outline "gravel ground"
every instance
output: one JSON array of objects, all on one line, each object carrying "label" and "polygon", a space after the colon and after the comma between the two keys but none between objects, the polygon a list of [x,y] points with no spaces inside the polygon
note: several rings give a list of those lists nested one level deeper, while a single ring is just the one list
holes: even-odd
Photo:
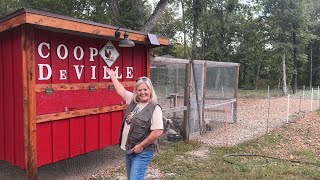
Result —
[{"label": "gravel ground", "polygon": [[[214,146],[233,145],[256,138],[272,130],[279,129],[289,122],[294,122],[299,119],[301,121],[305,115],[311,111],[319,108],[319,101],[317,100],[312,101],[307,99],[294,98],[290,98],[288,107],[288,97],[282,97],[280,98],[262,99],[252,98],[246,99],[240,98],[238,102],[238,106],[237,123],[228,123],[228,136],[226,136],[226,123],[223,121],[209,121],[212,129],[205,134],[198,137],[195,139],[208,145],[194,152],[190,152],[190,155],[200,157],[205,156],[208,151],[208,146]],[[163,179],[164,176],[170,176],[170,174],[165,174],[156,167],[150,166],[148,169],[146,179],[148,180]],[[126,179],[123,174],[106,173],[107,176],[113,175],[113,179]],[[95,176],[99,178],[99,175]]]},{"label": "gravel ground", "polygon": [[297,119],[297,117],[302,116],[307,113],[311,111],[319,108],[319,101],[317,100],[312,101],[307,99],[294,98],[290,98],[288,107],[288,97],[282,97],[280,98],[262,99],[258,99],[254,98],[244,99],[240,98],[238,101],[238,106],[237,123],[228,123],[228,128],[226,128],[226,123],[222,121],[210,121],[210,123],[212,130],[204,135],[197,138],[197,140],[209,145],[216,146],[229,145],[233,145],[261,136],[269,131],[282,126]]}]

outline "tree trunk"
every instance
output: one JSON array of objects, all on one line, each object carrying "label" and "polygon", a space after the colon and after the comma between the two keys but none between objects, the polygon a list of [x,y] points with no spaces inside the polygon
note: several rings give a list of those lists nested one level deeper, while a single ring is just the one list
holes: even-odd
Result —
[{"label": "tree trunk", "polygon": [[[293,54],[294,67],[293,80],[293,93],[294,95],[297,91],[297,72],[298,74],[297,65],[297,49],[296,45],[297,47],[296,38],[296,32],[293,32],[293,43],[294,47]],[[296,29],[294,25],[294,30]]]},{"label": "tree trunk", "polygon": [[195,60],[196,58],[196,50],[198,29],[199,23],[198,25],[199,15],[199,0],[193,0],[193,6],[194,10],[193,13],[194,17],[193,26],[193,34],[192,51],[192,60]]},{"label": "tree trunk", "polygon": [[153,28],[158,20],[160,18],[168,3],[168,0],[160,0],[157,5],[154,11],[147,21],[144,26],[141,30],[143,32],[150,32]]},{"label": "tree trunk", "polygon": [[132,7],[137,10],[139,10],[137,11],[143,14],[145,14],[145,10],[143,6],[143,1],[141,0],[131,0]]},{"label": "tree trunk", "polygon": [[286,96],[288,94],[287,90],[286,75],[286,64],[285,60],[286,62],[286,57],[284,52],[283,51],[282,58],[282,73],[283,73],[282,75],[283,79],[282,77],[283,83],[283,88],[282,86],[283,90],[283,92]]},{"label": "tree trunk", "polygon": [[220,43],[219,44],[221,53],[220,51],[220,58],[219,56],[218,61],[222,61],[222,58],[226,58],[225,53],[226,55],[224,43],[225,41],[225,27],[224,14],[223,3],[221,0],[220,5],[220,21],[221,25],[220,26],[220,30],[219,34],[220,36],[219,41]]},{"label": "tree trunk", "polygon": [[185,0],[181,0],[182,13],[183,33],[184,50],[184,59],[187,59],[187,49],[186,34],[186,30],[185,15]]},{"label": "tree trunk", "polygon": [[118,24],[120,27],[120,23],[119,20],[120,14],[117,1],[115,0],[107,0],[107,4],[108,4],[112,12],[115,17]]},{"label": "tree trunk", "polygon": [[257,58],[257,62],[256,69],[257,67],[256,74],[255,83],[255,87],[256,91],[258,88],[258,84],[260,77],[260,68],[261,64],[260,66],[261,62],[260,64],[260,58]]},{"label": "tree trunk", "polygon": [[311,66],[313,66],[312,62],[313,64],[313,51],[312,47],[313,48],[311,43],[310,52],[310,81],[309,79],[310,83],[309,84],[311,90],[312,88],[312,84],[313,84],[312,79],[312,75],[313,71],[312,73],[313,67]]}]

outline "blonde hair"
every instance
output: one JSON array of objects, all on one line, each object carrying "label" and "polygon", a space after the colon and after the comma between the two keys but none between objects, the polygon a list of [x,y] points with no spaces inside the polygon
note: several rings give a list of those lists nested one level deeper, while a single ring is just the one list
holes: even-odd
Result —
[{"label": "blonde hair", "polygon": [[133,101],[136,103],[140,102],[138,100],[138,99],[136,91],[137,91],[137,88],[140,84],[145,83],[149,89],[151,94],[150,95],[150,102],[157,104],[157,96],[156,94],[153,86],[150,79],[146,77],[141,77],[137,79],[135,85],[134,84],[133,97]]}]

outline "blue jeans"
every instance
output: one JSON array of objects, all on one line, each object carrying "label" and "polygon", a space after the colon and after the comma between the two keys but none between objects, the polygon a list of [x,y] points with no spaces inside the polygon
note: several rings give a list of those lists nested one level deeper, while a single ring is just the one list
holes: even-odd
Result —
[{"label": "blue jeans", "polygon": [[151,150],[143,150],[141,153],[137,154],[134,153],[130,154],[126,154],[126,168],[127,176],[128,180],[143,180],[146,173],[147,168],[153,156],[153,151]]}]

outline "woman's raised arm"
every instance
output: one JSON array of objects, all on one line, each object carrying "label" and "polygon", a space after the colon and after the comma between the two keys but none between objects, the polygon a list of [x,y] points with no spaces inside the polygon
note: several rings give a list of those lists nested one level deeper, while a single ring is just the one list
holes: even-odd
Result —
[{"label": "woman's raised arm", "polygon": [[124,100],[125,98],[125,96],[126,90],[123,85],[119,82],[116,76],[116,73],[111,69],[107,68],[106,70],[109,75],[110,76],[116,91]]}]

